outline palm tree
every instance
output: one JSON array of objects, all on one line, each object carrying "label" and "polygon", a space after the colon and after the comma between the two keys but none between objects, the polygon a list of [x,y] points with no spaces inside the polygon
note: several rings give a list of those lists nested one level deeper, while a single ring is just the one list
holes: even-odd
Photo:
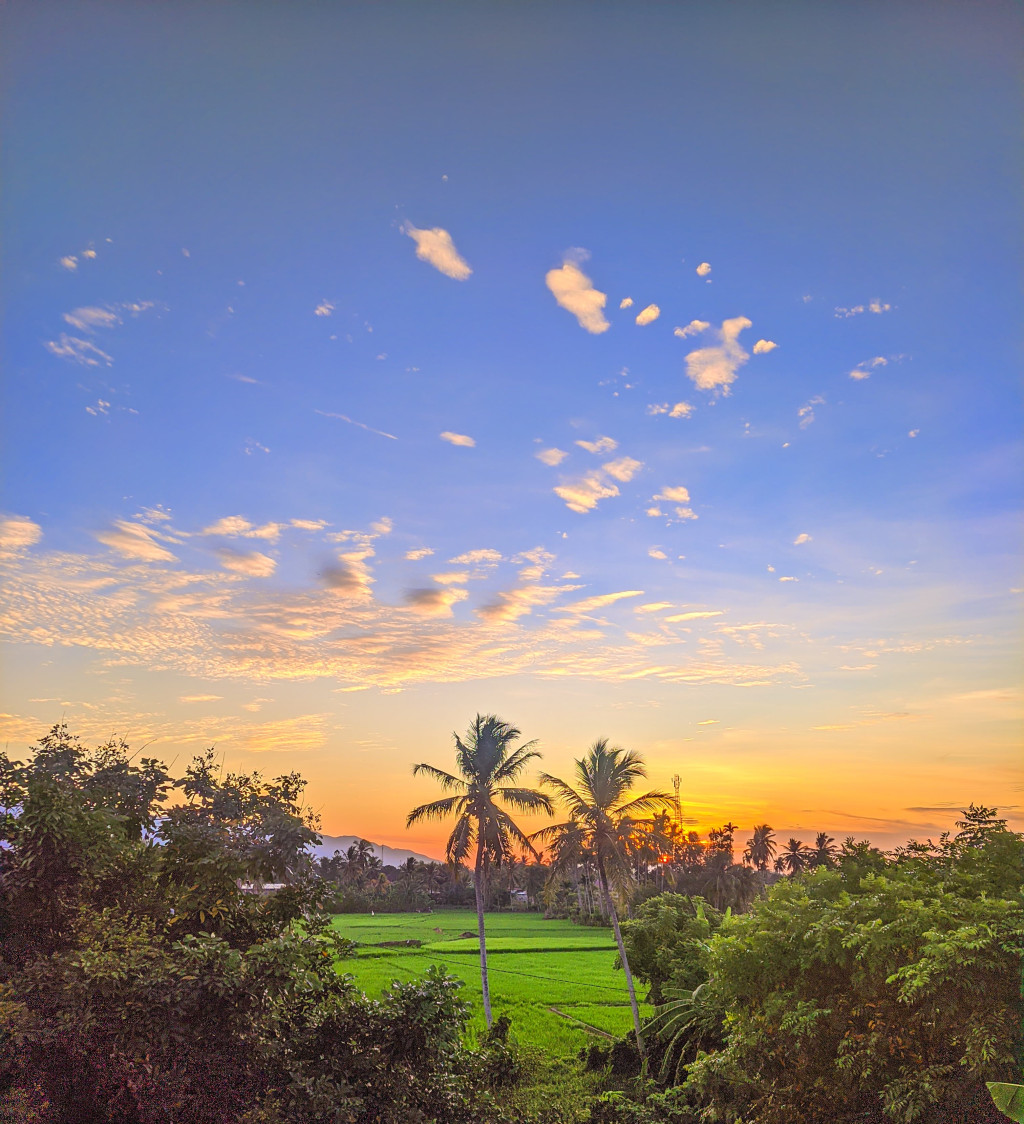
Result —
[{"label": "palm tree", "polygon": [[792,876],[807,868],[812,852],[802,841],[792,838],[788,842],[786,848],[775,861],[775,868],[779,871],[788,871]]},{"label": "palm tree", "polygon": [[522,849],[539,858],[537,850],[500,804],[499,800],[520,812],[552,812],[551,800],[541,792],[514,784],[530,759],[540,756],[533,741],[512,747],[521,738],[520,730],[492,715],[477,715],[464,740],[454,733],[458,776],[422,762],[413,767],[414,776],[423,773],[438,781],[443,790],[457,794],[414,808],[407,817],[407,827],[421,820],[442,820],[450,816],[456,817],[455,827],[446,845],[446,862],[460,865],[475,848],[474,883],[478,923],[483,1004],[487,1027],[492,1025],[485,939],[484,908],[486,878],[490,867],[500,867]]},{"label": "palm tree", "polygon": [[813,847],[813,851],[808,864],[816,868],[822,866],[829,868],[834,866],[838,849],[835,844],[835,839],[824,832],[818,832]]},{"label": "palm tree", "polygon": [[611,920],[628,988],[638,1049],[645,1065],[646,1059],[634,984],[611,891],[612,884],[618,891],[626,891],[633,885],[630,863],[622,848],[622,828],[639,812],[655,812],[672,804],[672,796],[655,790],[633,799],[626,799],[635,782],[647,775],[640,755],[619,747],[610,748],[606,739],[599,739],[585,757],[576,761],[576,788],[553,776],[541,774],[541,782],[554,790],[558,800],[568,812],[569,822],[544,828],[532,838],[554,842],[557,854],[558,839],[568,834],[582,834],[585,850],[593,856],[605,909]]},{"label": "palm tree", "polygon": [[744,851],[743,859],[762,872],[766,871],[770,863],[775,858],[777,847],[771,825],[763,824],[755,826],[752,830],[752,835]]}]

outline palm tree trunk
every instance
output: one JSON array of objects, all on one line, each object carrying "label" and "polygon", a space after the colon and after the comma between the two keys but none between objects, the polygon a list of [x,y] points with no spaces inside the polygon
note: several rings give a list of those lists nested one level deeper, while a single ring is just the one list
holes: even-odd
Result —
[{"label": "palm tree trunk", "polygon": [[643,1071],[646,1072],[647,1058],[642,1036],[639,1012],[632,973],[628,961],[614,904],[610,892],[608,881],[603,862],[599,856],[597,863],[601,889],[604,902],[611,920],[622,966],[625,974],[632,1012],[636,1039]]},{"label": "palm tree trunk", "polygon": [[478,850],[478,854],[474,871],[474,883],[477,914],[481,972],[482,995],[486,1024],[489,1030],[492,1025],[492,1017],[490,999],[485,937],[483,875],[482,862],[482,851]]}]

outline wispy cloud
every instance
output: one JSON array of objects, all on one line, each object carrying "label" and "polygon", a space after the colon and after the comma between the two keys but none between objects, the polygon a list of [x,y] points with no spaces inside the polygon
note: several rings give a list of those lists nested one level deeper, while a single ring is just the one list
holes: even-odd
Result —
[{"label": "wispy cloud", "polygon": [[450,588],[428,588],[410,589],[405,592],[404,599],[408,608],[421,615],[431,617],[451,617],[453,605],[468,598],[466,589]]},{"label": "wispy cloud", "polygon": [[458,565],[493,565],[503,560],[503,555],[497,550],[490,548],[482,548],[469,551],[449,559],[450,563]]},{"label": "wispy cloud", "polygon": [[406,552],[404,556],[406,560],[415,561],[423,559],[434,554],[433,548],[418,548]]},{"label": "wispy cloud", "polygon": [[59,358],[81,365],[93,367],[103,365],[110,366],[113,362],[113,358],[90,341],[71,336],[65,333],[61,333],[57,340],[44,341],[44,345],[49,352]]},{"label": "wispy cloud", "polygon": [[0,516],[0,557],[22,553],[42,539],[42,528],[28,517],[16,515]]},{"label": "wispy cloud", "polygon": [[585,513],[594,509],[601,500],[619,495],[619,489],[616,485],[609,483],[603,473],[598,470],[592,470],[582,475],[566,479],[553,489],[572,511],[579,513]]},{"label": "wispy cloud", "polygon": [[793,542],[793,545],[802,545],[808,542],[812,541],[812,536],[807,533],[800,533]]},{"label": "wispy cloud", "polygon": [[185,704],[191,704],[217,701],[221,700],[224,696],[209,694],[199,694],[195,695],[190,695],[180,696],[178,702]]},{"label": "wispy cloud", "polygon": [[492,600],[477,610],[478,616],[490,622],[504,622],[513,621],[530,614],[535,608],[549,604],[568,589],[580,588],[576,586],[543,586],[536,584],[527,584],[497,593]]},{"label": "wispy cloud", "polygon": [[158,541],[159,534],[144,524],[119,520],[115,520],[110,528],[94,533],[97,540],[113,549],[126,558],[144,561],[175,561],[176,557]]},{"label": "wispy cloud", "polygon": [[681,339],[696,335],[710,328],[710,322],[694,319],[684,327],[675,327],[673,334]]},{"label": "wispy cloud", "polygon": [[463,281],[469,278],[473,271],[457,250],[449,232],[441,228],[418,229],[409,222],[400,229],[416,242],[416,254],[419,259],[425,261],[450,278]]},{"label": "wispy cloud", "polygon": [[659,318],[660,314],[660,308],[655,304],[650,304],[641,311],[635,318],[635,323],[639,326],[645,326],[653,322]]},{"label": "wispy cloud", "polygon": [[63,319],[72,327],[80,331],[92,333],[98,328],[111,328],[122,322],[120,318],[111,308],[89,307],[81,307],[64,314]]},{"label": "wispy cloud", "polygon": [[325,299],[318,304],[314,310],[314,315],[320,317],[329,317],[335,310],[335,305],[330,301]]},{"label": "wispy cloud", "polygon": [[276,561],[269,556],[260,552],[246,552],[227,547],[221,547],[215,551],[225,569],[248,577],[263,578],[272,576],[276,568]]},{"label": "wispy cloud", "polygon": [[[560,306],[575,316],[580,326],[589,333],[601,334],[611,327],[603,312],[607,299],[606,294],[596,289],[574,260],[566,258],[560,268],[548,271],[545,278],[546,284]],[[579,253],[576,260],[585,260],[586,254]]]},{"label": "wispy cloud", "polygon": [[566,451],[553,447],[538,451],[535,455],[542,463],[552,467],[556,466],[562,462],[568,455]]},{"label": "wispy cloud", "polygon": [[747,362],[749,355],[738,342],[739,333],[751,326],[751,321],[744,316],[724,320],[720,329],[716,330],[720,343],[716,346],[701,348],[686,354],[686,374],[698,388],[706,390],[718,390],[727,395],[740,367]]},{"label": "wispy cloud", "polygon": [[866,313],[880,314],[892,310],[893,306],[876,298],[867,303],[849,307],[836,307],[834,311],[835,318],[847,318]]},{"label": "wispy cloud", "polygon": [[439,435],[441,439],[455,446],[466,447],[475,447],[476,443],[475,439],[467,435],[457,433],[450,431],[444,431]]},{"label": "wispy cloud", "polygon": [[315,413],[325,417],[336,419],[383,437],[394,440],[398,440],[396,436],[385,431],[380,430],[341,413],[329,412],[315,409]]},{"label": "wispy cloud", "polygon": [[593,454],[602,455],[614,451],[618,446],[617,441],[607,436],[600,436],[593,442],[582,440],[575,441],[576,445]]},{"label": "wispy cloud", "polygon": [[563,606],[558,607],[556,611],[577,614],[587,614],[607,607],[621,600],[635,597],[643,596],[644,590],[626,590],[597,595]]},{"label": "wispy cloud", "polygon": [[602,466],[603,471],[614,479],[620,482],[628,482],[633,479],[643,466],[643,462],[629,457],[622,457],[613,461],[607,462]]},{"label": "wispy cloud", "polygon": [[431,580],[441,585],[464,584],[469,580],[470,576],[469,571],[452,571],[450,572],[443,572],[431,575]]},{"label": "wispy cloud", "polygon": [[797,412],[799,420],[799,425],[801,429],[805,429],[815,421],[815,417],[814,406],[825,404],[825,400],[823,396],[818,395],[811,398],[806,404],[799,408]]}]

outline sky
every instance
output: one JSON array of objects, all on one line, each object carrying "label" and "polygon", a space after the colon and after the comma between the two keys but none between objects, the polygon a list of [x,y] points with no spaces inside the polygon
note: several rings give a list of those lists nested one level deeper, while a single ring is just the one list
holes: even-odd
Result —
[{"label": "sky", "polygon": [[770,823],[780,836],[866,836],[885,846],[947,830],[969,801],[995,805],[1024,828],[1022,762],[1019,78],[1020,6],[1007,2],[545,4],[12,2],[3,6],[2,405],[0,737],[16,757],[60,719],[92,744],[116,735],[176,766],[213,744],[229,769],[302,772],[324,829],[440,855],[445,826],[404,827],[407,810],[436,796],[413,762],[452,766],[452,732],[494,712],[539,742],[544,770],[563,777],[598,736],[642,753],[654,787],[676,776],[690,825]]}]

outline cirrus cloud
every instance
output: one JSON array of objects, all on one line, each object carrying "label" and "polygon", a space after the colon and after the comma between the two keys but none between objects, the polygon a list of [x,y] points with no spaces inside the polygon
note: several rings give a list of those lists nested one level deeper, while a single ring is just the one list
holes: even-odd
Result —
[{"label": "cirrus cloud", "polygon": [[464,447],[475,447],[476,443],[475,439],[467,435],[457,433],[450,431],[444,431],[439,435],[441,439],[455,446]]}]

